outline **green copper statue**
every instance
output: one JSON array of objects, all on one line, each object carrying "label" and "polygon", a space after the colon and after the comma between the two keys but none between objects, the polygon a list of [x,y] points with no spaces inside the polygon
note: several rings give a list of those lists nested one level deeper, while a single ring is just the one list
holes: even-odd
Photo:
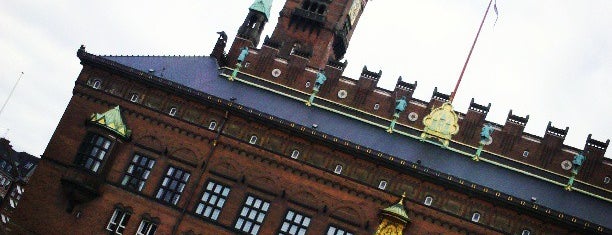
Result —
[{"label": "green copper statue", "polygon": [[572,190],[572,186],[576,176],[581,168],[583,164],[586,160],[588,158],[581,153],[576,155],[575,155],[572,161],[572,165],[571,176],[566,186],[565,187],[566,190],[570,191]]},{"label": "green copper statue", "polygon": [[244,47],[240,49],[242,50],[241,51],[237,59],[240,64],[245,60],[249,53],[249,51],[248,47]]},{"label": "green copper statue", "polygon": [[324,84],[327,79],[327,78],[324,73],[323,69],[319,69],[319,70],[316,75],[315,85],[313,87],[313,91],[309,98],[309,99],[306,103],[307,106],[311,106],[314,100],[314,98],[319,91],[321,86]]},{"label": "green copper statue", "polygon": [[397,120],[400,116],[401,113],[404,112],[405,109],[407,105],[406,97],[404,96],[403,95],[400,99],[396,100],[395,104],[396,104],[392,122],[391,123],[387,130],[388,133],[392,133],[394,129],[395,123],[396,125]]},{"label": "green copper statue", "polygon": [[233,71],[231,75],[228,79],[231,81],[233,81],[236,77],[238,72],[242,66],[242,64],[245,60],[249,53],[249,51],[248,47],[244,46],[246,47],[241,48],[240,55],[239,53],[238,59],[237,57],[238,63],[237,62],[236,67]]},{"label": "green copper statue", "polygon": [[479,146],[475,154],[472,158],[472,160],[477,161],[479,161],[479,157],[485,145],[487,145],[491,144],[493,140],[491,135],[494,131],[493,127],[489,124],[485,124],[481,130],[480,137]]},{"label": "green copper statue", "polygon": [[326,77],[323,70],[320,70],[316,75],[316,79],[315,84],[313,88],[313,90],[319,91],[320,87],[323,85],[327,78]]}]

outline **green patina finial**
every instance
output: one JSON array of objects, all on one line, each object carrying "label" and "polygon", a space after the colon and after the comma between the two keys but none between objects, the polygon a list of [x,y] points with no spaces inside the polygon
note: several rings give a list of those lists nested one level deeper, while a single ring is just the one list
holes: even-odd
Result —
[{"label": "green patina finial", "polygon": [[95,124],[106,128],[116,133],[125,138],[130,138],[131,132],[122,120],[120,108],[121,107],[117,106],[109,110],[104,113],[100,114],[99,113],[95,113],[91,115],[90,121]]},{"label": "green patina finial", "polygon": [[383,212],[402,220],[406,222],[409,222],[410,220],[408,216],[407,212],[403,204],[403,200],[404,201],[406,196],[405,191],[402,195],[402,197],[399,202],[393,205],[382,210]]},{"label": "green patina finial", "polygon": [[267,19],[270,19],[270,11],[272,4],[272,0],[255,0],[255,2],[251,5],[249,9],[257,11],[264,13]]}]

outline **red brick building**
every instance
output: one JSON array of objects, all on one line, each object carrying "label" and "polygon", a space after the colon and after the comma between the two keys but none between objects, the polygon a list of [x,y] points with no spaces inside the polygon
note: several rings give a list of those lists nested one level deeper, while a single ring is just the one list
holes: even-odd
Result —
[{"label": "red brick building", "polygon": [[[100,56],[88,53],[82,46],[77,53],[83,68],[76,81],[72,98],[46,149],[11,225],[16,233],[59,234],[195,234],[382,234],[386,232],[412,234],[611,234],[612,188],[609,183],[612,164],[604,155],[609,143],[588,138],[583,149],[562,145],[567,130],[548,125],[544,138],[522,132],[529,118],[509,114],[505,125],[485,122],[489,107],[472,102],[466,114],[452,111],[459,132],[447,138],[429,138],[427,120],[449,100],[449,96],[435,90],[429,102],[411,98],[417,85],[399,80],[393,92],[376,87],[381,74],[364,68],[359,80],[341,76],[346,65],[340,62],[367,1],[298,0],[286,2],[273,34],[257,49],[262,29],[270,16],[270,1],[258,0],[251,7],[227,55],[224,51],[227,38],[222,33],[210,56]],[[586,158],[570,191],[564,189],[571,174],[573,157],[582,153]],[[478,161],[471,160],[481,144],[480,131],[485,123],[493,129],[491,144],[484,145]],[[394,128],[389,128],[394,117],[397,97],[407,97],[406,109],[399,113]],[[327,80],[321,84],[316,81],[319,71],[324,71]],[[319,85],[321,91],[313,93],[313,87]]]}]

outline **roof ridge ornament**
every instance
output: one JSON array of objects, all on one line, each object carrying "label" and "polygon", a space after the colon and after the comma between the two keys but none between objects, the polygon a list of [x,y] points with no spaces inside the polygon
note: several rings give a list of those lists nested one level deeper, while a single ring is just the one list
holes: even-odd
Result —
[{"label": "roof ridge ornament", "polygon": [[421,135],[421,139],[422,141],[428,138],[437,138],[443,145],[443,147],[448,147],[450,139],[459,131],[458,118],[457,114],[455,113],[451,103],[447,102],[441,106],[437,108],[432,109],[431,113],[424,117],[423,124],[425,125],[423,133]]},{"label": "roof ridge ornament", "polygon": [[97,113],[92,114],[89,121],[95,124],[110,130],[116,133],[124,138],[129,138],[131,135],[131,131],[125,124],[121,115],[121,111],[119,106],[115,107],[101,114]]}]

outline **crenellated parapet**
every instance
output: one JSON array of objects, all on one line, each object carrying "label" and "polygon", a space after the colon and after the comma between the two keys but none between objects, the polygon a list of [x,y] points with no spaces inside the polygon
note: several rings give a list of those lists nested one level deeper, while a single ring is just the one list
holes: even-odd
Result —
[{"label": "crenellated parapet", "polygon": [[498,145],[497,145],[500,149],[502,154],[506,155],[512,151],[520,139],[523,134],[526,125],[529,119],[529,115],[526,115],[526,117],[522,117],[517,115],[514,115],[510,109],[505,124],[501,131],[501,136],[500,141],[497,141]]},{"label": "crenellated parapet", "polygon": [[491,102],[486,106],[479,104],[475,103],[472,97],[468,110],[464,117],[460,122],[460,125],[465,129],[458,137],[462,142],[471,144],[476,145],[480,139],[479,135],[477,135],[485,122],[485,119],[491,107]]}]

